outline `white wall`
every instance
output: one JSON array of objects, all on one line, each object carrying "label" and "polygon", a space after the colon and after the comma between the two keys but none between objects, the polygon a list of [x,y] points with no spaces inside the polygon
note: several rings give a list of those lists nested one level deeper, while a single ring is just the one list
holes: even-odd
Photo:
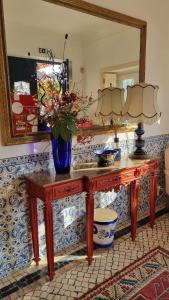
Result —
[{"label": "white wall", "polygon": [[86,84],[85,88],[86,94],[90,94],[92,92],[94,97],[97,96],[97,90],[102,87],[101,77],[103,68],[107,68],[132,62],[139,60],[140,38],[139,30],[134,28],[129,29],[127,26],[125,31],[118,32],[113,35],[106,36],[98,39],[94,39],[88,43],[86,42],[84,46],[84,53]]},{"label": "white wall", "polygon": [[[159,90],[158,99],[159,105],[162,115],[160,125],[156,124],[151,126],[146,126],[146,135],[149,136],[161,134],[165,134],[169,133],[169,124],[168,120],[169,112],[169,47],[168,31],[169,25],[168,13],[169,9],[169,1],[167,0],[159,1],[161,0],[105,0],[89,0],[88,2],[92,3],[118,11],[144,20],[148,22],[147,43],[146,70],[146,81],[151,83],[158,84],[160,88]],[[30,146],[28,145],[21,145],[23,146],[0,147],[0,156],[3,157],[3,155],[7,157],[12,156],[17,152],[17,155],[21,155],[25,153],[31,153]]]},{"label": "white wall", "polygon": [[[89,96],[92,92],[93,99],[97,99],[98,95],[97,91],[102,87],[102,70],[107,67],[114,67],[118,65],[121,65],[136,61],[139,61],[140,39],[140,34],[139,30],[134,28],[125,27],[127,28],[120,32],[115,33],[115,34],[95,39],[95,38],[89,41],[85,41],[83,52],[84,50],[85,73],[85,94]],[[94,104],[90,111],[90,115],[93,120],[97,124],[98,120],[94,116],[95,110],[96,112],[97,103]]]}]

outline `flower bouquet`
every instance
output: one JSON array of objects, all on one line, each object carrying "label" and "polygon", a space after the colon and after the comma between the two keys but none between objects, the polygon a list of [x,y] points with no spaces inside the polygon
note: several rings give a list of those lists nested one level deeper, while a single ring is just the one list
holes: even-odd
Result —
[{"label": "flower bouquet", "polygon": [[53,82],[52,78],[48,77],[41,82],[40,80],[38,83],[38,94],[39,118],[41,122],[45,122],[51,132],[52,148],[55,167],[57,173],[66,173],[70,171],[71,157],[71,145],[72,135],[76,133],[80,119],[84,118],[87,119],[87,112],[89,108],[93,103],[92,97],[86,97],[80,94],[78,90],[74,91],[67,91],[61,95],[61,90],[56,82]]},{"label": "flower bouquet", "polygon": [[[39,107],[39,116],[40,122],[45,122],[50,129],[53,136],[56,140],[60,136],[66,141],[68,141],[71,134],[75,134],[77,130],[79,122],[82,118],[88,120],[87,111],[91,105],[92,105],[93,101],[92,97],[88,97],[80,95],[79,91],[66,91],[64,94],[60,95],[60,91],[53,85],[50,82],[50,78],[44,82],[43,86],[38,82],[38,95],[41,95],[40,98],[41,99],[38,103]],[[44,95],[42,95],[42,90],[44,91],[44,85],[46,86]]]}]

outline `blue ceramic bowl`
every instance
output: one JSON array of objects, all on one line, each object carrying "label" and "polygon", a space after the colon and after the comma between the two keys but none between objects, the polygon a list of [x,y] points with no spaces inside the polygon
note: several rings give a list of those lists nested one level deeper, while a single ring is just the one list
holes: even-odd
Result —
[{"label": "blue ceramic bowl", "polygon": [[93,152],[96,154],[99,167],[100,166],[109,166],[113,164],[114,162],[114,160],[118,152],[117,149],[104,149],[100,150],[97,150]]}]

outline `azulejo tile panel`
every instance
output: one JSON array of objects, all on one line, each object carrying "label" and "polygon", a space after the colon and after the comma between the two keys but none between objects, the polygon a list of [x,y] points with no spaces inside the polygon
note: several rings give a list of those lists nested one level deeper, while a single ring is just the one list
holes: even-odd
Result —
[{"label": "azulejo tile panel", "polygon": [[[31,236],[30,233],[28,207],[26,196],[25,184],[22,175],[29,172],[42,170],[48,168],[52,163],[50,152],[9,158],[0,160],[0,238],[1,242],[0,253],[0,278],[4,277],[15,269],[21,268],[31,262],[32,256]],[[60,201],[53,203],[54,213],[54,221],[55,249],[60,250],[70,245],[77,243],[85,238],[85,193],[65,198]],[[117,211],[119,217],[118,224],[129,219],[129,193],[127,188],[122,188],[120,192],[116,194],[114,191],[107,193],[95,193],[95,207],[109,207]],[[169,142],[169,135],[163,135],[161,136],[151,137],[146,139],[146,149],[151,156],[161,156],[159,183],[162,188],[160,195],[157,200],[157,204],[161,204],[165,202],[167,198],[164,192],[164,150],[167,146]],[[109,142],[107,143],[93,144],[73,147],[73,160],[82,161],[91,161],[95,159],[94,154],[94,150],[103,148],[114,147],[114,143]],[[142,188],[140,194],[140,200],[139,211],[142,213],[148,210],[148,198],[150,191],[148,178],[142,178]],[[40,199],[38,203],[39,211],[39,228],[40,250],[41,254],[45,256],[45,243],[43,213],[43,205]],[[126,141],[122,140],[120,144],[123,156],[132,151],[134,146],[133,140]]]},{"label": "azulejo tile panel", "polygon": [[40,170],[47,168],[49,163],[49,156],[48,152],[43,154],[34,155],[11,158],[0,160],[0,175],[1,179],[0,194],[0,238],[1,242],[0,253],[0,277],[3,277],[9,274],[13,269],[21,267],[27,264],[31,261],[32,250],[31,249],[31,239],[29,225],[28,207],[26,197],[25,182],[19,177],[25,173]]}]

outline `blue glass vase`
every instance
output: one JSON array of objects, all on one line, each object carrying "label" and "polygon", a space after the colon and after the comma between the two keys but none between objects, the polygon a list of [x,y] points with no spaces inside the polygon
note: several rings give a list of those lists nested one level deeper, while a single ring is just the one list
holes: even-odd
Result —
[{"label": "blue glass vase", "polygon": [[55,169],[57,174],[65,174],[70,172],[71,162],[71,154],[72,140],[72,136],[70,136],[70,138],[68,142],[66,142],[60,135],[56,140],[52,135],[51,137],[52,147],[53,157]]}]

